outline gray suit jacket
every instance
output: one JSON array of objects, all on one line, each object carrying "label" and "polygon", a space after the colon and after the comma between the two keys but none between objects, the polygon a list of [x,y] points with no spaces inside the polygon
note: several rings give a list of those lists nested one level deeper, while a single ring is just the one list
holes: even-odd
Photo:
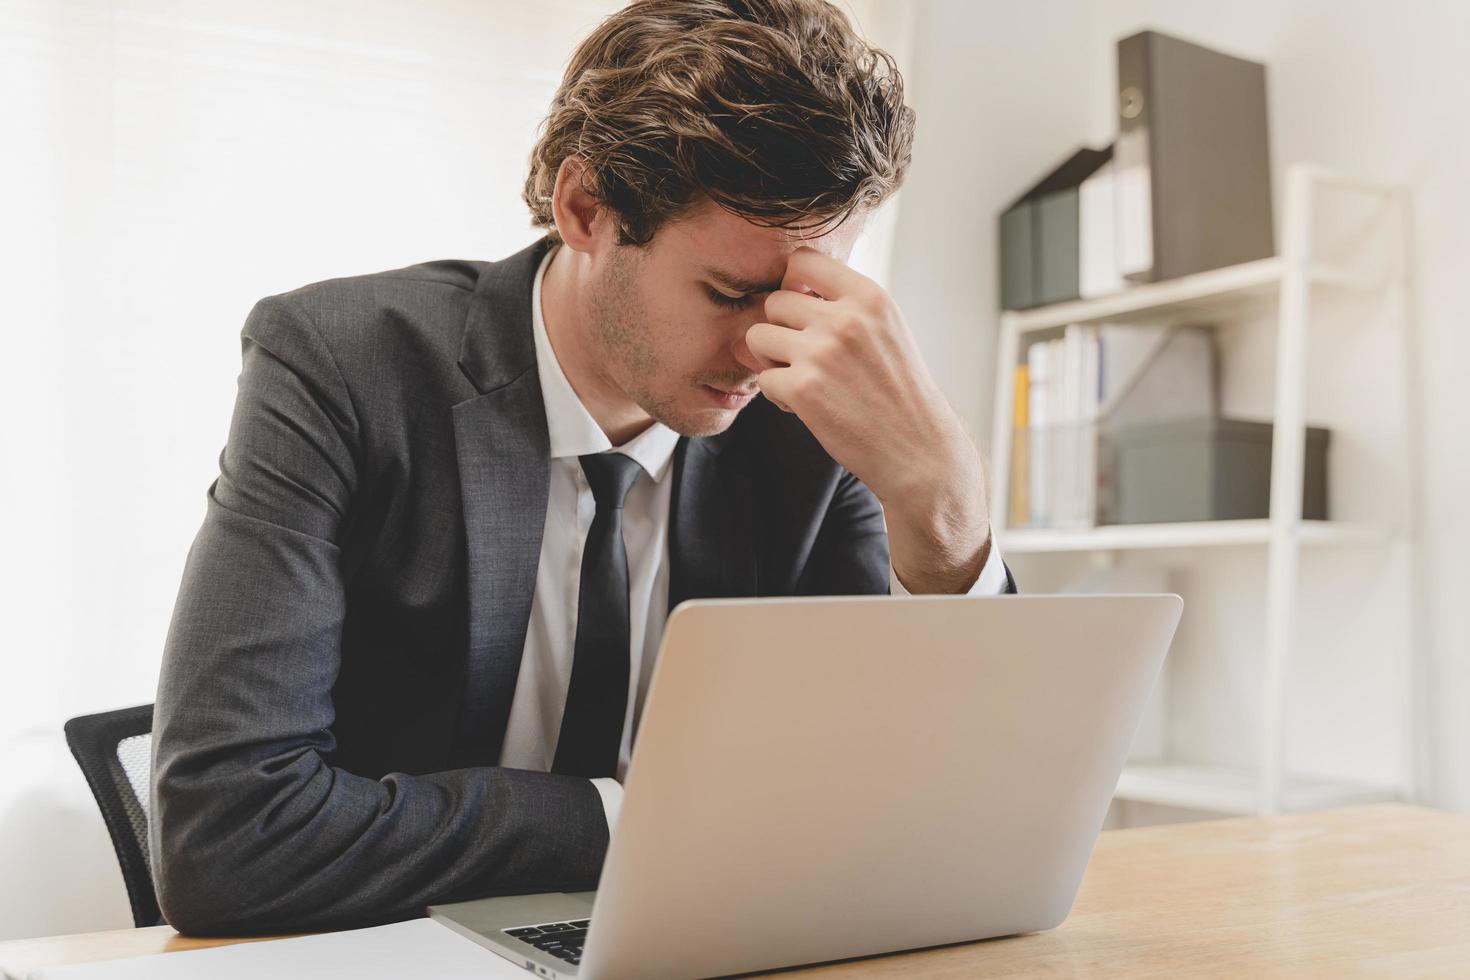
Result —
[{"label": "gray suit jacket", "polygon": [[[243,365],[231,429],[201,528],[189,552],[164,654],[154,716],[150,849],[160,907],[176,929],[197,934],[323,929],[420,915],[425,905],[493,894],[595,887],[609,835],[599,796],[586,778],[497,767],[531,607],[548,491],[549,447],[531,329],[531,284],[545,241],[498,263],[446,261],[312,285],[258,302],[242,330]],[[718,437],[680,440],[675,456],[669,538],[670,607],[690,597],[886,593],[888,551],[879,506],[865,486],[828,457],[800,421],[758,398]]]}]

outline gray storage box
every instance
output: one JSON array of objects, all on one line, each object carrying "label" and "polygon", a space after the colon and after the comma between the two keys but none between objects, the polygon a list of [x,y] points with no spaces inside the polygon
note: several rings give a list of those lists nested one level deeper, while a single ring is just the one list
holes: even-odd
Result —
[{"label": "gray storage box", "polygon": [[[1272,432],[1270,423],[1210,417],[1122,427],[1112,434],[1116,456],[1116,521],[1121,524],[1267,518],[1269,514]],[[1317,520],[1327,520],[1327,467],[1328,429],[1307,427],[1302,517]]]}]

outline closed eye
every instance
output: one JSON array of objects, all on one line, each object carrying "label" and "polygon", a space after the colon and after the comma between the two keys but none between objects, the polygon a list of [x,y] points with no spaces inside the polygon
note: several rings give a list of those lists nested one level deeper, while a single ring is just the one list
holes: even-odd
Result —
[{"label": "closed eye", "polygon": [[705,288],[710,300],[718,306],[728,309],[741,309],[749,306],[757,294],[746,294],[731,296],[709,286]]}]

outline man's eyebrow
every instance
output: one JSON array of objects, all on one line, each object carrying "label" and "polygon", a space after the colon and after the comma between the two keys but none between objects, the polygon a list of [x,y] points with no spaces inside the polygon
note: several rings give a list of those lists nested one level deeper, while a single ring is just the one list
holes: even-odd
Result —
[{"label": "man's eyebrow", "polygon": [[727,288],[746,294],[753,294],[778,291],[781,287],[780,280],[765,282],[759,281],[737,274],[710,267],[704,267],[705,274]]}]

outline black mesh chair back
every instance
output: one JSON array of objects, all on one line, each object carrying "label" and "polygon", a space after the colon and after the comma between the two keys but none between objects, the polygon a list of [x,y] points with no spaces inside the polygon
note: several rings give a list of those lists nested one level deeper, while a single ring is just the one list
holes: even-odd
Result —
[{"label": "black mesh chair back", "polygon": [[79,764],[99,806],[118,859],[137,928],[163,924],[150,871],[148,847],[149,785],[151,770],[151,736],[153,704],[141,706],[77,717],[67,721],[64,727],[67,743]]}]

